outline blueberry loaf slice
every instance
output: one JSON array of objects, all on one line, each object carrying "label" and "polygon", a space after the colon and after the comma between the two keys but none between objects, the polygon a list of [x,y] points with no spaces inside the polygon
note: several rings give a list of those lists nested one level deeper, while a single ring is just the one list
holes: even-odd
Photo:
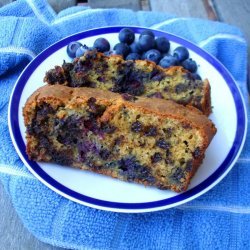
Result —
[{"label": "blueberry loaf slice", "polygon": [[157,99],[153,102],[148,98],[132,96],[128,94],[119,94],[92,88],[72,88],[60,85],[47,85],[37,90],[27,101],[23,110],[26,131],[27,145],[26,151],[30,159],[37,161],[53,162],[95,172],[113,177],[128,182],[134,182],[157,187],[161,189],[170,189],[177,192],[186,191],[191,178],[204,159],[205,151],[216,132],[214,124],[198,110],[194,108],[185,107],[172,101]]},{"label": "blueberry loaf slice", "polygon": [[56,84],[60,84],[72,87],[90,87],[120,93],[126,93],[137,96],[155,97],[163,99],[172,100],[180,104],[193,106],[202,111],[205,115],[209,115],[211,112],[210,87],[208,80],[198,80],[193,78],[191,73],[179,66],[164,69],[152,62],[145,60],[123,60],[122,57],[116,55],[106,56],[95,51],[88,51],[81,57],[76,59],[71,63],[65,63],[61,66],[57,66],[47,72],[44,78],[44,82],[52,85]]}]

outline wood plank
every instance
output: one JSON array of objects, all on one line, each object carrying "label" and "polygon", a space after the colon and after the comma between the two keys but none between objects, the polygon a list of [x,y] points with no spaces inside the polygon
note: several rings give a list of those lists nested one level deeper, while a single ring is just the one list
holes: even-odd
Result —
[{"label": "wood plank", "polygon": [[205,7],[203,3],[203,1],[197,0],[190,0],[186,1],[182,0],[150,0],[150,4],[151,8],[152,11],[165,12],[176,15],[180,17],[191,17],[204,18],[208,18],[207,12]]},{"label": "wood plank", "polygon": [[62,250],[62,248],[52,246],[44,243],[35,238],[23,225],[12,205],[10,199],[6,193],[1,183],[0,184],[0,243],[1,249],[16,250],[16,249],[25,250],[34,250],[32,249],[39,250]]},{"label": "wood plank", "polygon": [[139,0],[111,0],[107,1],[99,0],[88,0],[88,3],[91,8],[120,8],[131,9],[135,11],[141,10],[141,1]]}]

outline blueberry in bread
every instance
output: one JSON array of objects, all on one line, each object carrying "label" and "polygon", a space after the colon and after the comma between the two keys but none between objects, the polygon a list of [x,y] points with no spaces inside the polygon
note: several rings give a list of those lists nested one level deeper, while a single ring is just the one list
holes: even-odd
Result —
[{"label": "blueberry in bread", "polygon": [[94,51],[88,51],[81,57],[76,59],[71,63],[65,63],[61,66],[57,66],[47,72],[44,78],[44,82],[52,85],[57,84],[65,85],[71,87],[88,87],[101,89],[119,93],[126,93],[137,96],[142,96],[160,98],[168,100],[172,100],[180,104],[193,106],[202,111],[205,115],[209,115],[211,112],[210,87],[208,80],[203,80],[195,79],[190,72],[179,66],[172,67],[164,69],[152,62],[145,60],[124,60],[118,55],[105,56],[104,54]]},{"label": "blueberry in bread", "polygon": [[30,159],[37,161],[54,162],[62,165],[66,165],[114,177],[127,182],[134,182],[157,187],[161,189],[168,189],[178,192],[185,191],[197,169],[201,164],[205,155],[205,151],[216,132],[214,124],[198,110],[192,107],[185,107],[169,100],[155,99],[154,103],[150,98],[132,96],[126,93],[119,94],[97,89],[83,87],[75,88],[59,85],[45,85],[36,91],[27,101],[23,110],[24,120],[26,128],[27,147],[26,151]]}]

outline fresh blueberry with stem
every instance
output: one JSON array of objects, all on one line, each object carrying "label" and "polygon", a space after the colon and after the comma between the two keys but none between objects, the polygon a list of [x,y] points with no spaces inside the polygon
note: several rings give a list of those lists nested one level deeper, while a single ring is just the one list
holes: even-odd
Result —
[{"label": "fresh blueberry with stem", "polygon": [[189,53],[186,47],[180,46],[178,47],[175,49],[174,49],[173,54],[174,58],[175,56],[176,58],[179,62],[181,62],[185,60],[189,57]]},{"label": "fresh blueberry with stem", "polygon": [[125,43],[129,45],[132,44],[135,38],[135,34],[131,29],[127,28],[124,28],[120,30],[118,37],[120,42]]},{"label": "fresh blueberry with stem", "polygon": [[132,53],[128,54],[128,56],[126,58],[126,60],[137,60],[141,59],[141,56],[137,53]]},{"label": "fresh blueberry with stem", "polygon": [[122,55],[125,59],[126,57],[129,53],[130,52],[130,48],[127,44],[123,43],[119,43],[115,45],[114,48],[114,54],[118,55]]},{"label": "fresh blueberry with stem", "polygon": [[185,69],[193,73],[195,73],[197,70],[197,65],[195,61],[193,59],[189,58],[185,60],[180,64],[185,68]]},{"label": "fresh blueberry with stem", "polygon": [[145,54],[145,59],[148,60],[155,62],[157,64],[158,64],[161,58],[161,54],[158,50],[154,49],[150,49],[152,50],[148,50]]},{"label": "fresh blueberry with stem", "polygon": [[156,47],[156,49],[160,50],[159,51],[163,53],[167,53],[169,51],[170,47],[170,43],[168,39],[164,37],[159,37],[155,39]]},{"label": "fresh blueberry with stem", "polygon": [[94,43],[93,46],[93,47],[97,49],[97,51],[101,52],[105,52],[110,50],[110,44],[107,39],[103,38],[97,38]]},{"label": "fresh blueberry with stem", "polygon": [[68,45],[66,50],[69,57],[74,58],[76,57],[76,53],[77,49],[81,47],[83,45],[79,42],[75,41],[71,42],[68,44]]},{"label": "fresh blueberry with stem", "polygon": [[160,60],[159,65],[164,68],[168,68],[168,67],[177,65],[178,61],[177,61],[176,57],[175,57],[171,55],[168,55],[164,57]]},{"label": "fresh blueberry with stem", "polygon": [[155,46],[155,40],[152,36],[148,35],[144,35],[140,37],[138,43],[142,51],[147,51],[154,48]]},{"label": "fresh blueberry with stem", "polygon": [[140,40],[141,36],[146,35],[153,36],[151,37],[155,38],[155,36],[153,32],[149,30],[146,30],[142,31],[139,37]]}]

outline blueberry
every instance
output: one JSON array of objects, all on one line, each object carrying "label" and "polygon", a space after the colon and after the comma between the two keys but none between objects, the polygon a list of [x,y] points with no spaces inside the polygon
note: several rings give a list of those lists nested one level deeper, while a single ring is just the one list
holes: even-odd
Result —
[{"label": "blueberry", "polygon": [[80,47],[76,50],[75,56],[78,57],[80,57],[84,55],[85,52],[89,50],[89,48],[85,45],[84,45]]},{"label": "blueberry", "polygon": [[138,60],[142,57],[137,53],[132,53],[128,54],[128,56],[126,58],[126,60]]},{"label": "blueberry", "polygon": [[139,121],[135,121],[137,122],[132,123],[131,127],[131,131],[138,133],[139,132],[142,130],[142,125]]},{"label": "blueberry", "polygon": [[191,77],[195,80],[202,80],[201,76],[199,74],[195,73],[191,73]]},{"label": "blueberry", "polygon": [[184,46],[180,46],[176,48],[173,53],[173,56],[176,57],[179,62],[181,62],[185,60],[189,57],[189,53],[187,49],[188,48],[182,47]]},{"label": "blueberry", "polygon": [[100,150],[99,154],[101,158],[101,159],[106,160],[108,159],[111,153],[110,151],[106,149],[101,149],[103,150]]},{"label": "blueberry", "polygon": [[153,37],[149,35],[144,35],[140,37],[138,43],[142,51],[147,51],[154,48],[155,46],[155,41]]},{"label": "blueberry", "polygon": [[139,37],[140,40],[141,36],[146,35],[153,36],[151,37],[155,38],[155,36],[153,32],[149,30],[146,30],[142,31]]},{"label": "blueberry", "polygon": [[172,55],[168,55],[164,57],[160,60],[159,65],[164,68],[168,68],[168,67],[177,65],[178,62],[175,56],[174,58]]},{"label": "blueberry", "polygon": [[156,163],[162,160],[162,157],[160,153],[158,152],[156,152],[151,158],[151,162],[154,163]]},{"label": "blueberry", "polygon": [[183,61],[181,65],[186,69],[191,72],[193,73],[197,71],[197,65],[195,61],[190,58],[186,59],[185,61]]},{"label": "blueberry", "polygon": [[97,49],[97,51],[102,52],[109,51],[110,49],[110,44],[107,39],[103,38],[97,38],[94,43],[93,47]]},{"label": "blueberry", "polygon": [[130,48],[131,52],[141,54],[142,51],[139,44],[140,43],[134,42],[130,45]]},{"label": "blueberry", "polygon": [[122,28],[124,29],[120,30],[118,37],[119,37],[119,41],[123,43],[125,43],[129,45],[132,43],[133,43],[134,39],[135,39],[135,35],[133,31],[131,29],[127,28]]},{"label": "blueberry", "polygon": [[167,149],[165,150],[169,149],[170,145],[169,143],[162,138],[161,138],[156,142],[156,146],[157,146],[163,149]]},{"label": "blueberry", "polygon": [[148,126],[145,130],[145,131],[144,135],[147,136],[156,136],[157,134],[157,128],[152,126]]},{"label": "blueberry", "polygon": [[158,50],[154,49],[150,49],[152,50],[148,50],[145,54],[145,59],[148,60],[155,62],[157,64],[158,64],[161,58],[161,54]]},{"label": "blueberry", "polygon": [[144,60],[146,59],[145,54],[146,56],[146,52],[143,52],[141,55],[141,59]]},{"label": "blueberry", "polygon": [[169,40],[164,37],[158,37],[155,41],[156,45],[156,49],[157,49],[161,52],[166,53],[168,52],[170,48],[170,44]]},{"label": "blueberry", "polygon": [[75,41],[74,42],[70,42],[68,45],[66,50],[69,57],[74,58],[76,57],[76,52],[78,48],[82,46],[83,45],[79,42]]},{"label": "blueberry", "polygon": [[126,58],[126,57],[129,53],[130,52],[130,48],[127,44],[123,43],[119,43],[115,45],[114,48],[114,54],[121,55],[125,58]]}]

